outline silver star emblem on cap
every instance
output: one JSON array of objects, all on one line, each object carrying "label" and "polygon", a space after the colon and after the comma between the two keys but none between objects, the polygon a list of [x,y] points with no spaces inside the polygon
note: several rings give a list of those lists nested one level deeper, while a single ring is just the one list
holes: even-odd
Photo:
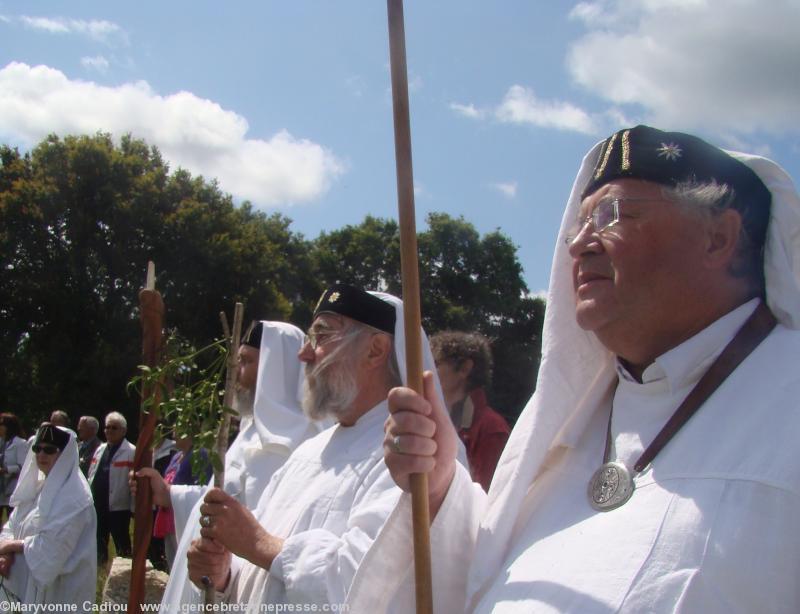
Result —
[{"label": "silver star emblem on cap", "polygon": [[677,160],[682,155],[682,151],[679,145],[671,142],[669,143],[664,143],[662,142],[660,147],[656,150],[659,157],[663,157],[668,160],[673,161]]}]

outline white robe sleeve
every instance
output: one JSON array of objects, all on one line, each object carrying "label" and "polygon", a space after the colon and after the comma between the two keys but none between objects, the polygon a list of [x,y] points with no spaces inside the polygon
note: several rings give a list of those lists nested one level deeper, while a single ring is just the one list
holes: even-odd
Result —
[{"label": "white robe sleeve", "polygon": [[357,497],[350,511],[346,531],[340,536],[323,529],[313,529],[294,534],[285,540],[282,550],[273,562],[269,572],[273,582],[277,580],[282,581],[285,592],[285,602],[291,603],[342,604],[352,580],[363,558],[401,495],[382,460],[368,474],[362,487],[363,495]]},{"label": "white robe sleeve", "polygon": [[[467,576],[477,536],[479,524],[486,502],[486,495],[479,484],[473,483],[466,468],[457,463],[454,477],[447,494],[431,527],[431,553],[434,612],[461,612],[465,609]],[[415,606],[415,589],[413,563],[411,495],[405,493],[363,559],[354,579],[346,602],[350,612],[369,612],[374,614],[414,612]]]},{"label": "white robe sleeve", "polygon": [[44,527],[37,533],[24,538],[24,547],[23,551],[27,565],[31,574],[37,583],[42,586],[50,584],[66,568],[72,567],[70,557],[77,551],[79,538],[90,521],[90,514],[94,514],[94,508],[86,507],[81,512],[74,515],[70,522],[60,524],[57,528],[49,527]]},{"label": "white robe sleeve", "polygon": [[170,499],[173,512],[176,538],[179,543],[180,541],[192,511],[196,504],[201,498],[206,489],[206,486],[194,485],[176,485],[174,484],[170,486]]},{"label": "white robe sleeve", "polygon": [[6,451],[5,462],[6,467],[9,478],[16,476],[20,473],[23,464],[27,455],[28,447],[26,440],[16,437]]},{"label": "white robe sleeve", "polygon": [[[24,596],[29,574],[27,566],[23,556],[19,553],[16,553],[14,562],[11,567],[9,576],[3,582],[5,588],[14,594],[20,596]],[[30,508],[22,509],[17,507],[12,512],[0,533],[0,541],[12,540],[16,539],[14,534],[18,532],[17,526],[21,511],[23,513],[21,517],[24,518],[26,512],[30,511]],[[6,596],[1,590],[0,593],[0,602],[2,602]]]}]

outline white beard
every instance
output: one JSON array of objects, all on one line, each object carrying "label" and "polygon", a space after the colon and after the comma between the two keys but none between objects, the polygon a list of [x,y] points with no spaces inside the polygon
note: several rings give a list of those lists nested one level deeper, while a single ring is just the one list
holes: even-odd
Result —
[{"label": "white beard", "polygon": [[336,419],[340,418],[348,413],[358,393],[358,384],[355,377],[355,361],[348,357],[343,357],[343,359],[317,365],[305,365],[305,379],[303,385],[303,398],[302,407],[306,416],[313,420],[319,420],[329,417]]},{"label": "white beard", "polygon": [[233,408],[241,417],[252,416],[254,411],[255,393],[255,388],[242,388],[237,386],[235,392],[233,402]]}]

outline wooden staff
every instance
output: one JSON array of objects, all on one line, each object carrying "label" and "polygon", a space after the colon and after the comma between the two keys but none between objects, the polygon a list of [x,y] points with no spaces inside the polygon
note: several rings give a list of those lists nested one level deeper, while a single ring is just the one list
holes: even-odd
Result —
[{"label": "wooden staff", "polygon": [[[387,0],[396,166],[401,254],[402,291],[404,312],[407,382],[409,387],[419,394],[423,393],[420,296],[414,197],[404,24],[402,0]],[[416,598],[416,610],[418,614],[431,614],[433,610],[429,524],[430,522],[427,474],[412,474],[410,478],[412,506]]]},{"label": "wooden staff", "polygon": [[[128,605],[128,612],[140,612],[145,590],[145,570],[147,553],[153,531],[152,497],[148,478],[137,478],[137,495],[135,504],[133,558],[129,588]],[[153,368],[160,362],[162,351],[162,333],[165,309],[161,295],[155,288],[155,270],[153,262],[148,262],[146,286],[139,292],[140,316],[143,336],[142,347],[143,363]],[[148,412],[140,408],[139,431],[133,465],[134,472],[138,472],[141,468],[152,466],[152,453],[151,446],[158,416],[157,408],[158,390],[148,389],[142,389],[142,404],[153,396],[153,401]]]},{"label": "wooden staff", "polygon": [[[227,341],[227,349],[226,380],[223,401],[223,405],[227,408],[232,406],[235,389],[237,364],[237,354],[240,342],[243,316],[243,303],[237,302],[234,309],[233,330],[229,328],[227,318],[224,312],[220,312],[220,317],[225,337]],[[216,434],[215,449],[220,459],[223,459],[223,465],[221,469],[214,469],[213,476],[213,487],[222,489],[224,485],[224,459],[227,451],[231,418],[229,413],[225,412]],[[215,590],[211,582],[204,582],[204,603],[208,612],[208,606],[214,606],[216,597]]]}]

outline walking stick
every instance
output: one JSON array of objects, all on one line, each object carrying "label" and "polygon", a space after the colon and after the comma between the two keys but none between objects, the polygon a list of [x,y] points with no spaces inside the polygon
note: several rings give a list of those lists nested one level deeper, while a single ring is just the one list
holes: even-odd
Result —
[{"label": "walking stick", "polygon": [[[133,556],[128,599],[128,612],[141,612],[141,604],[144,598],[145,570],[147,553],[153,529],[152,495],[147,478],[137,478],[137,495],[135,504]],[[150,367],[156,367],[161,358],[162,348],[162,332],[165,308],[161,295],[155,288],[155,270],[153,262],[148,262],[146,287],[139,291],[140,319],[143,333],[142,354],[144,364]],[[137,472],[143,467],[152,465],[152,454],[151,445],[158,416],[157,411],[158,404],[155,398],[148,411],[144,411],[144,404],[151,396],[159,394],[157,389],[144,388],[142,392],[142,405],[139,418],[139,431],[133,465],[133,471]]]},{"label": "walking stick", "polygon": [[[421,395],[423,390],[420,300],[418,261],[415,219],[407,73],[403,11],[403,0],[387,0],[396,166],[401,255],[402,293],[404,313],[406,356],[406,370],[409,387]],[[416,614],[432,614],[432,592],[429,519],[428,482],[426,474],[412,474],[410,478],[412,506],[416,598]]]},{"label": "walking stick", "polygon": [[[220,312],[220,317],[227,344],[228,351],[227,356],[226,379],[223,402],[225,408],[231,407],[235,390],[236,378],[237,353],[240,342],[243,314],[243,304],[239,302],[235,304],[232,333],[228,325],[228,321],[224,312]],[[227,451],[230,426],[230,413],[224,412],[216,435],[215,448],[219,458],[224,459]],[[204,602],[207,612],[215,603],[215,590],[209,579],[204,577],[203,581],[204,587]],[[223,488],[224,482],[224,461],[221,469],[215,468],[213,474],[213,487],[218,488]]]}]

